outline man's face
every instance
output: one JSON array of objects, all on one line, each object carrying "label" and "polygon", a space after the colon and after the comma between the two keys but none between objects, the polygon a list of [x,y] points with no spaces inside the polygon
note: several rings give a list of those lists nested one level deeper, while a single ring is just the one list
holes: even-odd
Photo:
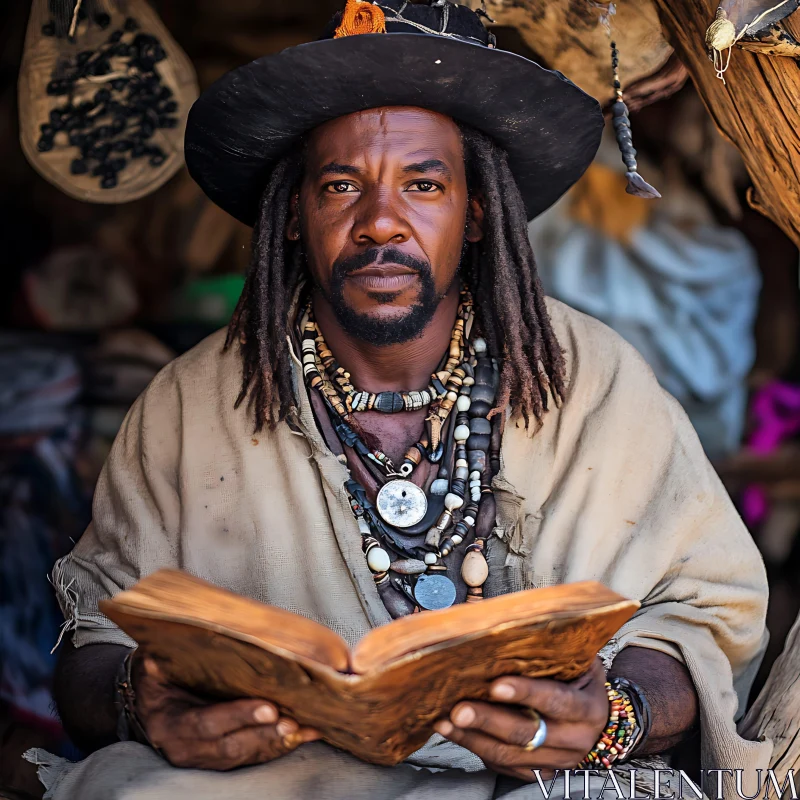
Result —
[{"label": "man's face", "polygon": [[406,107],[387,107],[356,113],[327,122],[309,134],[304,177],[297,198],[293,200],[287,235],[292,238],[300,237],[314,282],[331,306],[340,325],[352,335],[379,345],[409,340],[419,335],[454,282],[466,241],[479,241],[482,212],[478,201],[468,195],[460,131],[452,119],[431,111]]}]

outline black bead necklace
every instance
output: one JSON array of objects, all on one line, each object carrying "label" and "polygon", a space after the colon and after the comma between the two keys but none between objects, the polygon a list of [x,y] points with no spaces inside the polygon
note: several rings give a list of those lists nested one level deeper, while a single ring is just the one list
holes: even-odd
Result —
[{"label": "black bead necklace", "polygon": [[[362,548],[384,604],[394,618],[419,610],[445,608],[456,602],[456,584],[447,576],[449,556],[466,541],[468,548],[461,567],[461,576],[468,587],[467,602],[480,601],[489,567],[485,557],[486,539],[494,523],[495,506],[490,483],[498,465],[494,452],[488,457],[494,445],[493,424],[486,418],[494,403],[499,373],[482,337],[469,342],[466,319],[472,320],[471,303],[462,328],[463,346],[458,353],[437,407],[430,414],[438,420],[435,450],[421,441],[408,450],[403,462],[411,467],[404,473],[389,471],[374,505],[361,485],[351,478],[345,485],[362,537]],[[300,335],[304,341],[304,373],[308,389],[320,392],[338,437],[367,466],[377,463],[386,468],[348,423],[351,413],[325,375],[316,347],[324,342],[309,320],[307,311],[300,323]],[[436,477],[427,492],[405,479],[423,458],[440,465]],[[439,413],[443,402],[449,404],[440,417]],[[313,339],[315,358],[305,358],[312,350]],[[448,420],[451,409],[456,411],[455,418]],[[447,357],[452,358],[455,351],[452,347]]]}]

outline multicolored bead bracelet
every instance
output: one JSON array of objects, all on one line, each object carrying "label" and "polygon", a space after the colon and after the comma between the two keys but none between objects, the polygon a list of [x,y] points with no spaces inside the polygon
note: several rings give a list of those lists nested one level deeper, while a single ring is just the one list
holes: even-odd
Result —
[{"label": "multicolored bead bracelet", "polygon": [[612,682],[606,682],[605,686],[610,706],[610,712],[608,722],[597,743],[580,764],[578,769],[610,769],[613,763],[624,761],[632,752],[635,746],[640,742],[643,729],[638,722],[634,705],[629,695],[623,688],[612,685]]}]

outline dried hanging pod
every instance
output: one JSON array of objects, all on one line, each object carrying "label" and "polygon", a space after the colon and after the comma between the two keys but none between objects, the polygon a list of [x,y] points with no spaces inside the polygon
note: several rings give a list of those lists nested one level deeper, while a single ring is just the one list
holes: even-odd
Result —
[{"label": "dried hanging pod", "polygon": [[800,44],[780,25],[781,21],[800,8],[800,0],[723,0],[717,8],[715,18],[706,31],[705,42],[718,77],[724,81],[724,75],[730,64],[733,45],[765,54],[800,58]]},{"label": "dried hanging pod", "polygon": [[600,4],[602,10],[600,22],[610,40],[612,75],[612,82],[615,98],[611,106],[612,122],[617,143],[622,160],[626,168],[625,176],[627,181],[626,193],[645,199],[661,198],[661,194],[640,175],[636,158],[637,152],[633,145],[629,111],[624,98],[619,71],[619,53],[616,42],[613,38],[611,20],[616,14],[616,4],[610,3]]},{"label": "dried hanging pod", "polygon": [[29,161],[42,176],[70,196],[90,202],[121,203],[140,198],[160,187],[183,165],[183,135],[187,113],[199,93],[193,66],[146,0],[33,0],[18,84],[21,147]]}]

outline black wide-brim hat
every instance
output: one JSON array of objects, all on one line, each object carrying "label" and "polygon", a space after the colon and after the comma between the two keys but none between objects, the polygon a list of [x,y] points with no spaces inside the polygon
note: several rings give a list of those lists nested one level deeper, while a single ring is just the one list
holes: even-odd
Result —
[{"label": "black wide-brim hat", "polygon": [[[382,0],[374,5],[384,12],[386,32],[325,38],[261,58],[226,74],[201,95],[190,111],[185,138],[185,158],[190,173],[212,201],[245,224],[254,225],[261,196],[273,165],[307,132],[329,120],[363,110],[386,106],[414,106],[436,111],[484,132],[506,151],[530,220],[549,207],[579,179],[596,155],[604,122],[599,104],[560,73],[546,69],[525,58],[493,47],[493,38],[472,10],[449,3],[410,4],[401,0]],[[331,36],[339,21],[335,18],[327,35]]]}]

